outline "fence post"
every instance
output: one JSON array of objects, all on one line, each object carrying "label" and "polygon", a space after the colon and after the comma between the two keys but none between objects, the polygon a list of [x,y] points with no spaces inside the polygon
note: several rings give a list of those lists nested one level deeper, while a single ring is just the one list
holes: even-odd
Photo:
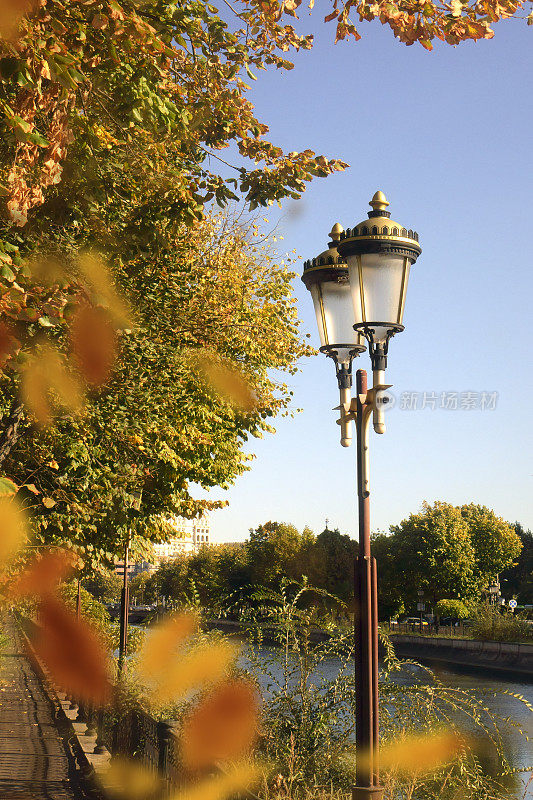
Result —
[{"label": "fence post", "polygon": [[104,727],[105,721],[104,716],[105,710],[101,709],[97,711],[97,736],[93,753],[96,754],[101,754],[105,753],[107,749],[104,743]]}]

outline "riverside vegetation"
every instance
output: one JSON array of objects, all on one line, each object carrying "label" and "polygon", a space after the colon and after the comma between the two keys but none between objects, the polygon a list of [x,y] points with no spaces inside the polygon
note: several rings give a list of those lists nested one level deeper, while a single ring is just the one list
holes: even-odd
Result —
[{"label": "riverside vegetation", "polygon": [[[254,754],[265,766],[260,786],[252,794],[266,800],[348,799],[354,774],[354,710],[353,639],[348,629],[334,622],[338,611],[346,612],[345,603],[324,590],[283,578],[278,589],[260,588],[244,603],[234,595],[226,607],[229,615],[238,613],[243,622],[245,641],[240,659],[233,669],[234,678],[252,679],[262,695],[261,727]],[[517,775],[504,750],[505,731],[519,727],[511,719],[500,717],[488,709],[487,694],[444,685],[432,672],[411,661],[399,661],[387,636],[381,635],[385,651],[380,686],[382,773],[386,800],[500,800],[517,795]],[[135,658],[122,686],[123,704],[144,704],[142,688],[135,680]],[[188,702],[161,705],[156,712],[161,718],[171,718],[178,727],[187,719]],[[219,632],[199,632],[192,647],[227,641]],[[201,613],[200,597],[192,584],[186,610]],[[526,700],[517,695],[516,703],[533,712]],[[316,632],[325,630],[329,637],[316,641]],[[400,673],[411,679],[399,684]]]}]

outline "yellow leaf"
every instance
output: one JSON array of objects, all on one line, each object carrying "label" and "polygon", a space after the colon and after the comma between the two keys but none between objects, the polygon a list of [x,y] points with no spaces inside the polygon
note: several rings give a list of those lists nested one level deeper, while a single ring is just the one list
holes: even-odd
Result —
[{"label": "yellow leaf", "polygon": [[165,672],[168,667],[176,660],[176,649],[188,638],[198,630],[198,615],[191,613],[184,613],[170,616],[161,623],[151,628],[144,642],[138,657],[137,671],[142,678],[149,678]]},{"label": "yellow leaf", "polygon": [[161,789],[162,782],[156,771],[148,769],[135,761],[122,758],[113,758],[108,769],[99,776],[107,797],[124,800],[143,800]]},{"label": "yellow leaf", "polygon": [[459,0],[451,0],[450,5],[451,14],[453,17],[457,17],[461,16],[463,8],[463,3]]},{"label": "yellow leaf", "polygon": [[75,377],[67,371],[66,365],[59,353],[48,346],[42,348],[35,355],[23,375],[22,384],[22,398],[29,411],[41,425],[49,425],[52,421],[56,402],[70,412],[78,413],[82,410],[83,396],[79,383]]},{"label": "yellow leaf", "polygon": [[27,542],[27,529],[25,516],[17,501],[12,497],[0,497],[0,565],[4,564],[12,558]]},{"label": "yellow leaf", "polygon": [[157,676],[157,682],[153,687],[150,693],[149,700],[155,706],[163,706],[181,697],[189,691],[201,689],[208,685],[218,683],[227,677],[232,663],[236,657],[238,650],[234,645],[228,642],[220,642],[215,644],[201,645],[188,652]]},{"label": "yellow leaf", "polygon": [[76,264],[79,271],[91,288],[95,296],[94,300],[96,305],[100,304],[106,306],[114,316],[119,327],[126,328],[131,327],[130,311],[116,290],[108,267],[98,255],[88,252],[79,255]]},{"label": "yellow leaf", "polygon": [[195,365],[208,385],[221,397],[235,406],[245,411],[251,411],[257,406],[257,398],[246,380],[240,371],[230,364],[219,359],[212,353],[204,352],[195,355]]},{"label": "yellow leaf", "polygon": [[255,785],[261,777],[262,770],[259,765],[246,762],[237,765],[228,773],[211,778],[207,778],[187,787],[171,797],[171,800],[222,800],[227,797],[243,792]]},{"label": "yellow leaf", "polygon": [[19,487],[10,479],[2,476],[0,479],[0,497],[8,497],[12,496],[17,493]]},{"label": "yellow leaf", "polygon": [[[385,770],[393,770],[411,775],[430,772],[454,758],[464,746],[464,740],[453,732],[444,732],[434,735],[426,734],[418,736],[406,735],[396,740],[383,745],[380,749],[379,766]],[[364,754],[357,754],[358,763],[367,763],[370,767],[370,759]]]}]

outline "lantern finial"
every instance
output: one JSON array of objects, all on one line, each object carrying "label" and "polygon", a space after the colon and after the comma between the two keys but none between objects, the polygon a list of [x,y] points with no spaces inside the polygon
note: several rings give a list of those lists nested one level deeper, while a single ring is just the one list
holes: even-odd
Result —
[{"label": "lantern finial", "polygon": [[331,238],[332,242],[336,242],[340,241],[340,236],[344,229],[340,223],[335,223],[332,228],[329,234],[330,238]]},{"label": "lantern finial", "polygon": [[384,211],[390,205],[385,195],[380,189],[374,195],[372,199],[368,204],[372,207],[374,211]]}]

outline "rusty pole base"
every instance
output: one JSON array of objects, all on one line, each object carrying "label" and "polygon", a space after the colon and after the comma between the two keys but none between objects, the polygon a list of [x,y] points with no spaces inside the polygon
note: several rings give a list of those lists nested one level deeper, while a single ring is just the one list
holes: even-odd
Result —
[{"label": "rusty pole base", "polygon": [[379,786],[370,787],[352,786],[352,800],[382,800],[384,788]]}]

